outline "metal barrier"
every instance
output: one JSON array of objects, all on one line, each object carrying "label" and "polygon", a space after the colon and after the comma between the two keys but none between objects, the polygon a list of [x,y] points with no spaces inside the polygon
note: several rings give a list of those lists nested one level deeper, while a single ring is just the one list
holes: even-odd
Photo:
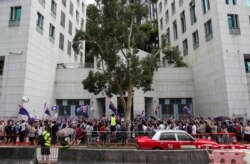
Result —
[{"label": "metal barrier", "polygon": [[218,143],[222,143],[226,144],[233,143],[237,143],[236,136],[236,134],[234,133],[202,133],[204,134],[201,134],[191,135],[196,138],[201,138],[205,139],[212,140],[216,141]]},{"label": "metal barrier", "polygon": [[49,161],[51,163],[56,163],[58,159],[58,151],[59,153],[58,149],[60,148],[56,147],[37,147],[36,150],[36,156],[37,160],[39,163],[43,163],[47,161],[47,162]]}]

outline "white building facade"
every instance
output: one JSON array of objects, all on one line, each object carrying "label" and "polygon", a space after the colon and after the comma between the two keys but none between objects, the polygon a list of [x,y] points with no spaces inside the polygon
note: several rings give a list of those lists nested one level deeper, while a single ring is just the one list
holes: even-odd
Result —
[{"label": "white building facade", "polygon": [[213,116],[224,115],[234,117],[238,116],[249,117],[250,112],[249,99],[249,91],[248,68],[250,49],[249,43],[250,37],[250,0],[228,0],[224,1],[214,0],[159,0],[157,4],[158,8],[158,16],[159,36],[167,34],[170,46],[177,46],[184,57],[185,62],[192,68],[194,86],[195,114],[198,116]]},{"label": "white building facade", "polygon": [[[84,51],[79,54],[74,54],[72,47],[72,41],[76,31],[80,29],[85,30],[86,14],[86,0],[27,0],[23,1],[17,0],[0,0],[0,42],[1,76],[0,84],[1,88],[0,95],[0,103],[1,117],[10,117],[17,116],[17,104],[22,103],[29,111],[33,115],[42,116],[45,102],[49,106],[56,103],[54,94],[56,71],[57,63],[81,63],[84,59]],[[23,102],[23,97],[27,101]]]}]

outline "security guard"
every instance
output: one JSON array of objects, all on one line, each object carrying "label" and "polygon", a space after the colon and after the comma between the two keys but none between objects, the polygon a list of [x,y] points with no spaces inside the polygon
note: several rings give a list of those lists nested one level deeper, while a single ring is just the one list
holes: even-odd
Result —
[{"label": "security guard", "polygon": [[50,148],[51,144],[51,136],[49,130],[50,132],[50,130],[49,126],[45,126],[45,129],[42,133],[42,134],[44,138],[44,145],[41,145],[41,149],[42,161],[44,161],[44,157],[46,158],[46,162],[49,163]]}]

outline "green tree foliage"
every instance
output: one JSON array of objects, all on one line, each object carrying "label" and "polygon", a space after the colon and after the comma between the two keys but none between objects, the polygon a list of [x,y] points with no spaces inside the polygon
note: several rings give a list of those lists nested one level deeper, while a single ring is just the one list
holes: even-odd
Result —
[{"label": "green tree foliage", "polygon": [[77,53],[81,48],[84,40],[86,44],[86,50],[85,52],[88,56],[88,58],[96,58],[101,63],[101,68],[94,72],[90,71],[88,76],[82,82],[85,89],[95,94],[104,93],[111,97],[119,94],[124,111],[125,122],[127,129],[130,129],[131,123],[131,107],[134,88],[141,89],[145,92],[150,91],[153,79],[154,71],[156,68],[156,63],[159,58],[160,49],[152,51],[143,57],[138,55],[140,45],[150,40],[151,34],[149,33],[155,33],[149,25],[141,26],[135,21],[141,18],[147,16],[148,9],[141,5],[139,0],[98,0],[98,6],[89,5],[87,9],[87,18],[86,31],[78,31],[75,36],[73,42],[73,48]]}]

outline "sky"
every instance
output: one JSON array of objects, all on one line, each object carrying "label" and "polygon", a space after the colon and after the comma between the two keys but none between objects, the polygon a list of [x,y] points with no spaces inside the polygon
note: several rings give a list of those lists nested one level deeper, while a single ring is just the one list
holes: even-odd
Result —
[{"label": "sky", "polygon": [[87,2],[88,4],[93,3],[96,1],[94,0],[87,0]]}]

